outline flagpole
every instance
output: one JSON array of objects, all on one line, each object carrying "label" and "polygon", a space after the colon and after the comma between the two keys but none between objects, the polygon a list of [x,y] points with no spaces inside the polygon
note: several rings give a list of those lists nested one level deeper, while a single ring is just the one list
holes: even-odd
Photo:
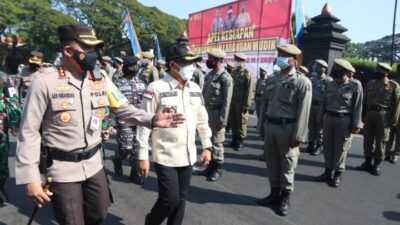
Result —
[{"label": "flagpole", "polygon": [[395,0],[394,14],[393,23],[392,41],[391,52],[392,53],[391,58],[391,64],[392,66],[395,60],[395,32],[396,22],[397,6],[397,0]]}]

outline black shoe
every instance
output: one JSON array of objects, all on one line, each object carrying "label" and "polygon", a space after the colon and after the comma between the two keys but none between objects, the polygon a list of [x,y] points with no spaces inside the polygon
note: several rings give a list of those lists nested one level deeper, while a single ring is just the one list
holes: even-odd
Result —
[{"label": "black shoe", "polygon": [[214,160],[213,162],[212,160],[206,168],[198,166],[193,170],[192,175],[202,176],[206,176],[206,177],[210,176],[213,170],[213,168],[215,164]]},{"label": "black shoe", "polygon": [[321,153],[321,149],[319,148],[315,148],[311,153],[310,151],[310,155],[315,156],[319,155]]},{"label": "black shoe", "polygon": [[399,160],[399,156],[394,154],[392,154],[391,156],[390,154],[389,162],[393,164],[396,164]]},{"label": "black shoe", "polygon": [[208,181],[212,181],[212,182],[216,181],[220,179],[222,175],[222,163],[217,163],[219,162],[215,163],[211,173],[207,178]]},{"label": "black shoe", "polygon": [[118,175],[123,175],[123,173],[122,160],[118,159],[114,157],[112,161],[114,166],[114,172]]},{"label": "black shoe", "polygon": [[380,176],[381,172],[380,166],[381,162],[381,160],[379,159],[375,159],[374,161],[374,165],[371,171],[370,172],[371,174],[376,176]]},{"label": "black shoe", "polygon": [[258,160],[261,161],[265,161],[265,155],[263,154],[261,154],[258,156]]},{"label": "black shoe", "polygon": [[335,172],[334,176],[329,185],[332,187],[336,187],[335,188],[339,187],[341,182],[341,178],[342,172]]},{"label": "black shoe", "polygon": [[143,185],[145,183],[145,179],[137,172],[137,169],[136,164],[135,164],[131,166],[131,171],[129,176],[129,180],[131,181],[135,184],[139,185]]},{"label": "black shoe", "polygon": [[265,206],[275,205],[279,203],[279,199],[281,194],[281,190],[278,188],[271,188],[271,192],[267,197],[257,200],[257,202],[256,202],[258,205]]},{"label": "black shoe", "polygon": [[365,171],[369,172],[370,171],[373,169],[372,162],[372,158],[368,157],[366,157],[365,160],[365,162],[361,164],[362,165],[356,167],[356,170]]},{"label": "black shoe", "polygon": [[384,161],[390,161],[390,159],[392,155],[386,155],[384,159]]},{"label": "black shoe", "polygon": [[314,146],[314,141],[310,141],[307,148],[306,147],[306,152],[310,153],[310,155],[312,151],[313,153],[315,151]]},{"label": "black shoe", "polygon": [[233,151],[239,151],[243,150],[243,148],[244,146],[242,141],[238,141],[233,149],[235,150]]},{"label": "black shoe", "polygon": [[314,181],[321,182],[327,182],[332,180],[333,178],[333,173],[332,175],[333,170],[331,169],[325,169],[325,172],[319,176],[315,177],[314,176]]},{"label": "black shoe", "polygon": [[150,214],[147,214],[145,218],[145,224],[143,225],[150,225]]},{"label": "black shoe", "polygon": [[282,216],[286,216],[288,214],[289,210],[290,202],[289,198],[290,194],[288,191],[282,190],[282,194],[279,201],[278,212],[278,214]]},{"label": "black shoe", "polygon": [[317,143],[317,144],[313,150],[313,151],[310,152],[310,155],[315,156],[320,155],[318,154],[322,154],[321,153],[322,144],[321,143]]},{"label": "black shoe", "polygon": [[0,188],[0,205],[7,201],[7,199],[3,191],[3,188]]}]

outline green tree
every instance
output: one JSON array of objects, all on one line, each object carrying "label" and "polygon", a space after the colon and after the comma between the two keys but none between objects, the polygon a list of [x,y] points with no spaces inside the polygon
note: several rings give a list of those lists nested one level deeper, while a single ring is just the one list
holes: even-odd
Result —
[{"label": "green tree", "polygon": [[128,9],[130,13],[142,50],[147,50],[153,47],[152,32],[157,32],[161,50],[170,45],[179,37],[186,28],[186,21],[185,21],[164,13],[154,7],[145,7],[136,0],[54,0],[53,3],[56,7],[62,9],[67,13],[75,18],[78,22],[92,25],[95,29],[98,37],[105,41],[105,45],[103,50],[103,54],[118,55],[120,51],[125,51],[129,54],[132,54],[129,40],[123,37],[123,32],[122,17],[124,10]]},{"label": "green tree", "polygon": [[25,41],[26,45],[19,48],[19,52],[28,52],[32,50],[37,50],[43,52],[46,60],[49,61],[53,60],[57,51],[59,51],[59,47],[56,29],[59,25],[67,23],[76,23],[73,18],[55,9],[53,9],[50,0],[0,0],[0,34],[9,34],[11,33],[20,36]]}]

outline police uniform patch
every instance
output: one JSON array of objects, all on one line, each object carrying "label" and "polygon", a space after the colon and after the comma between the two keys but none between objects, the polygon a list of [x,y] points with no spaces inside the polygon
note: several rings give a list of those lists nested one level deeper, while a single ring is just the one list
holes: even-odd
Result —
[{"label": "police uniform patch", "polygon": [[62,112],[59,116],[59,118],[61,122],[66,123],[70,122],[72,118],[71,114],[68,112]]},{"label": "police uniform patch", "polygon": [[70,87],[65,85],[64,83],[61,83],[61,85],[57,87],[56,88],[57,91],[65,92],[71,89],[70,88]]},{"label": "police uniform patch", "polygon": [[66,102],[62,102],[60,105],[60,108],[66,110],[64,109],[69,109],[71,106],[69,102],[65,101]]},{"label": "police uniform patch", "polygon": [[201,97],[202,96],[201,92],[190,92],[190,96],[193,97]]},{"label": "police uniform patch", "polygon": [[160,93],[160,97],[162,98],[163,97],[173,97],[178,96],[178,92],[176,91],[173,91],[169,92],[164,92]]},{"label": "police uniform patch", "polygon": [[154,94],[152,91],[147,90],[145,91],[144,92],[143,97],[144,97],[151,100],[153,98]]}]

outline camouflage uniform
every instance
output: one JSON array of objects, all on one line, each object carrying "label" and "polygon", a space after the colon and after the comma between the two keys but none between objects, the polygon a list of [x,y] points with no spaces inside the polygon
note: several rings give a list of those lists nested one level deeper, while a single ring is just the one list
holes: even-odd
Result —
[{"label": "camouflage uniform", "polygon": [[[134,143],[136,131],[136,126],[127,126],[122,123],[116,118],[114,113],[111,113],[111,125],[117,129],[117,135],[116,139],[118,144],[118,149],[115,153],[114,161],[114,165],[119,165],[120,170],[116,169],[116,174],[122,174],[122,166],[121,161],[129,157],[130,165],[136,168],[137,151]],[[124,76],[119,79],[115,81],[115,85],[125,96],[128,100],[128,102],[138,108],[140,102],[139,97],[137,91],[135,78],[128,80],[126,76]]]},{"label": "camouflage uniform", "polygon": [[8,160],[9,152],[9,138],[8,133],[9,129],[14,127],[18,127],[19,122],[21,114],[21,108],[19,105],[18,100],[14,86],[14,83],[9,79],[7,75],[0,72],[0,91],[1,95],[0,102],[0,205],[5,199],[2,193],[5,181],[9,176]]}]

